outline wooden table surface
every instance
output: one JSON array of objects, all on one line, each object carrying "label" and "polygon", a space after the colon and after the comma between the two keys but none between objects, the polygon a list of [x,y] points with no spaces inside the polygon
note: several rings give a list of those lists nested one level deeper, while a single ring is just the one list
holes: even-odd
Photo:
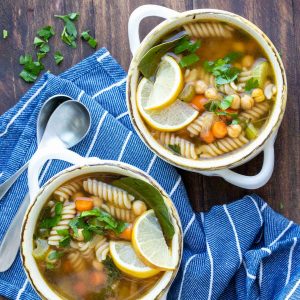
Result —
[{"label": "wooden table surface", "polygon": [[[127,34],[127,24],[130,13],[138,6],[149,3],[164,5],[178,11],[182,11],[200,8],[214,8],[228,10],[238,14],[250,20],[262,29],[270,38],[281,53],[286,70],[288,83],[288,99],[286,112],[275,143],[275,168],[271,180],[262,188],[254,191],[265,199],[273,208],[296,222],[300,222],[300,156],[299,152],[300,138],[299,130],[300,98],[299,88],[300,76],[300,24],[297,19],[300,15],[300,0],[254,0],[222,0],[185,1],[165,0],[150,1],[126,0],[82,0],[78,1],[70,0],[1,0],[0,5],[0,32],[4,29],[8,30],[9,36],[6,40],[0,39],[0,114],[4,112],[14,105],[30,85],[23,82],[18,76],[22,68],[18,62],[19,56],[25,53],[33,53],[33,40],[38,29],[44,25],[54,25],[57,33],[61,32],[62,22],[54,18],[54,14],[66,14],[70,12],[80,12],[80,17],[76,24],[79,32],[88,29],[95,35],[100,47],[106,47],[126,71],[131,59]],[[197,211],[209,210],[213,205],[227,203],[251,192],[231,185],[219,178],[208,177],[180,170],[193,206]],[[66,58],[58,68],[54,63],[51,53],[44,61],[47,69],[56,75],[94,52],[86,43],[78,42],[78,49],[71,49],[61,42],[58,33],[50,42],[51,49],[60,50]],[[260,170],[262,163],[262,155],[235,170],[244,174],[253,175]],[[143,21],[140,32],[143,37],[162,20],[157,18],[148,18]]]}]

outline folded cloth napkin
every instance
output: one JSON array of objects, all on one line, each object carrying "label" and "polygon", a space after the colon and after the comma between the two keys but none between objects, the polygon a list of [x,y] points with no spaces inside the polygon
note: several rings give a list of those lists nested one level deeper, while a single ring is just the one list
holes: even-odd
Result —
[{"label": "folded cloth napkin", "polygon": [[[56,94],[65,94],[85,104],[91,112],[92,120],[91,129],[87,137],[79,144],[72,149],[84,156],[97,156],[104,159],[118,160],[134,165],[150,174],[164,187],[176,205],[181,219],[184,233],[184,250],[182,262],[178,275],[169,292],[168,299],[227,299],[300,299],[300,227],[276,213],[256,195],[246,197],[232,204],[214,207],[209,213],[194,213],[191,208],[181,179],[174,168],[161,160],[148,149],[134,132],[127,111],[125,101],[125,82],[126,74],[106,49],[102,49],[59,76],[45,74],[37,84],[30,89],[17,105],[3,115],[0,119],[0,182],[4,181],[29,160],[36,149],[36,122],[38,113],[45,100]],[[0,294],[12,299],[39,299],[27,279],[19,255],[10,270],[0,274]],[[25,171],[0,204],[0,241],[27,191],[27,175]],[[69,165],[65,162],[57,161],[49,161],[43,170],[40,180],[42,184],[56,173]]]}]

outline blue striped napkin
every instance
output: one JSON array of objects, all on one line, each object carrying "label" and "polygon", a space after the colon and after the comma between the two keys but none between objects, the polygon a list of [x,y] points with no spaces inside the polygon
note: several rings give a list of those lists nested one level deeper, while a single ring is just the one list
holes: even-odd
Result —
[{"label": "blue striped napkin", "polygon": [[[83,103],[89,108],[92,118],[91,130],[86,138],[72,149],[84,156],[97,156],[104,159],[118,160],[134,165],[150,174],[163,186],[173,200],[180,214],[184,232],[184,251],[182,263],[177,277],[168,295],[168,299],[242,299],[300,299],[300,227],[276,213],[256,195],[246,197],[232,204],[215,207],[208,213],[194,213],[189,205],[188,198],[181,179],[175,169],[158,158],[148,150],[133,130],[127,111],[125,101],[125,82],[126,74],[106,49],[102,49],[59,76],[45,74],[38,83],[27,92],[17,105],[3,115],[0,119],[0,182],[4,181],[29,159],[36,149],[36,121],[39,110],[44,101],[55,94],[65,94]],[[19,256],[10,270],[0,274],[0,294],[12,299],[38,299],[23,270]],[[26,178],[27,174],[24,173],[0,203],[0,241],[27,191]],[[69,164],[58,161],[49,161],[43,170],[41,177],[42,184],[60,170],[66,168]]]}]

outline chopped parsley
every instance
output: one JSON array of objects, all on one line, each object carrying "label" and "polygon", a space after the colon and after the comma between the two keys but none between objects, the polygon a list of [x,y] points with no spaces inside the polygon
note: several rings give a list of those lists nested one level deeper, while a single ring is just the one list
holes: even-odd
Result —
[{"label": "chopped parsley", "polygon": [[77,31],[76,27],[74,23],[78,18],[79,17],[79,13],[69,13],[71,14],[63,15],[55,15],[55,17],[60,19],[64,21],[64,26],[63,30],[61,34],[61,40],[68,45],[73,48],[76,48],[77,46],[76,42],[77,36]]},{"label": "chopped parsley", "polygon": [[205,61],[204,64],[204,68],[208,73],[212,73],[214,75],[215,79],[217,85],[221,85],[229,83],[237,79],[238,75],[240,72],[239,68],[233,67],[231,63],[235,60],[240,57],[240,53],[236,52],[232,52],[223,58],[213,61]]},{"label": "chopped parsley", "polygon": [[42,28],[41,28],[37,31],[37,35],[41,38],[46,42],[48,42],[48,41],[51,37],[55,35],[55,34],[54,30],[52,26],[46,26]]},{"label": "chopped parsley", "polygon": [[187,67],[199,61],[199,56],[194,53],[190,54],[186,56],[185,56],[179,61],[179,65],[183,68]]},{"label": "chopped parsley", "polygon": [[57,202],[55,205],[55,215],[52,217],[46,217],[42,219],[40,224],[40,228],[46,229],[51,228],[57,225],[61,219],[61,216],[63,205],[61,202]]},{"label": "chopped parsley", "polygon": [[250,91],[258,87],[259,87],[259,83],[257,79],[251,78],[246,82],[245,89],[245,91]]},{"label": "chopped parsley", "polygon": [[175,145],[169,144],[168,147],[169,148],[174,152],[178,154],[182,154],[181,153],[180,145],[176,144]]},{"label": "chopped parsley", "polygon": [[43,69],[44,71],[44,65],[39,61],[34,61],[31,55],[25,55],[20,57],[19,62],[22,66],[23,64],[23,69],[19,75],[24,81],[31,83],[35,81]]},{"label": "chopped parsley", "polygon": [[81,37],[83,39],[88,42],[88,43],[92,48],[96,48],[97,47],[97,43],[96,39],[95,39],[89,34],[89,30],[87,31],[82,32]]},{"label": "chopped parsley", "polygon": [[224,97],[222,101],[219,103],[219,107],[221,110],[225,110],[229,108],[231,105],[234,98],[233,96],[227,96],[225,97]]},{"label": "chopped parsley", "polygon": [[2,34],[3,39],[6,39],[8,36],[8,31],[5,29],[3,29]]},{"label": "chopped parsley", "polygon": [[54,58],[56,65],[59,65],[64,59],[64,58],[60,51],[56,51],[54,54]]}]

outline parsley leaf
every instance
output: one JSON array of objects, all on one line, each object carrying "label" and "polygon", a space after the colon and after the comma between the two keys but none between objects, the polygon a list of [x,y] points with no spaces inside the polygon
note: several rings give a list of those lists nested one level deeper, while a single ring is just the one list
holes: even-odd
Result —
[{"label": "parsley leaf", "polygon": [[64,58],[60,51],[56,51],[54,54],[55,63],[58,65],[64,60]]},{"label": "parsley leaf", "polygon": [[76,42],[77,36],[77,30],[75,25],[73,21],[75,21],[78,19],[79,13],[69,13],[71,14],[63,15],[55,15],[55,17],[60,19],[64,21],[64,28],[62,32],[61,37],[62,41],[73,48],[76,48],[77,46]]},{"label": "parsley leaf", "polygon": [[33,61],[33,59],[31,55],[23,55],[25,56],[21,56],[19,60],[20,64],[24,66],[23,69],[19,75],[24,81],[29,82],[34,82],[37,78],[41,71],[44,70],[44,65],[39,61]]},{"label": "parsley leaf", "polygon": [[168,147],[169,148],[174,152],[178,154],[182,154],[181,153],[180,145],[176,144],[175,145],[169,144]]},{"label": "parsley leaf", "polygon": [[185,56],[179,61],[179,65],[183,68],[187,67],[197,62],[198,60],[199,62],[199,57],[194,53],[190,54],[186,56]]},{"label": "parsley leaf", "polygon": [[177,54],[179,54],[185,51],[187,51],[191,53],[193,53],[198,49],[200,48],[201,44],[200,40],[194,41],[196,42],[191,41],[186,37],[182,39],[181,39],[178,43],[174,49],[174,53]]},{"label": "parsley leaf", "polygon": [[70,235],[67,235],[65,236],[61,239],[59,241],[59,246],[62,247],[68,247],[70,245],[71,237]]},{"label": "parsley leaf", "polygon": [[59,252],[55,250],[54,250],[50,252],[48,256],[48,259],[51,260],[56,260],[62,257],[64,254],[63,252]]},{"label": "parsley leaf", "polygon": [[8,31],[4,29],[3,28],[2,35],[3,39],[6,39],[8,36]]},{"label": "parsley leaf", "polygon": [[38,37],[35,37],[34,40],[34,42],[33,42],[35,46],[40,46],[46,42]]},{"label": "parsley leaf", "polygon": [[42,28],[41,28],[37,31],[37,35],[41,38],[43,38],[47,43],[48,41],[51,37],[55,35],[55,34],[54,30],[52,26],[46,26]]},{"label": "parsley leaf", "polygon": [[234,98],[233,96],[227,96],[219,103],[219,107],[221,110],[225,110],[228,109],[231,105],[232,102]]},{"label": "parsley leaf", "polygon": [[55,226],[60,222],[61,218],[61,216],[63,205],[61,202],[57,202],[55,205],[55,214],[53,217],[43,218],[40,224],[40,228],[45,228],[45,229],[54,227]]},{"label": "parsley leaf", "polygon": [[203,65],[205,70],[210,73],[211,73],[215,76],[217,85],[221,85],[229,83],[233,81],[237,78],[240,71],[238,68],[232,66],[231,63],[235,60],[240,57],[240,54],[236,52],[232,52],[223,58],[218,59],[215,61],[205,61]]},{"label": "parsley leaf", "polygon": [[238,125],[239,123],[239,119],[233,119],[231,123],[233,125]]},{"label": "parsley leaf", "polygon": [[69,231],[66,229],[62,229],[60,230],[56,230],[57,234],[61,236],[65,236],[69,235]]},{"label": "parsley leaf", "polygon": [[108,286],[112,285],[115,281],[119,279],[121,275],[121,273],[117,267],[115,265],[113,261],[110,256],[106,256],[108,257],[103,261],[103,263],[106,269],[108,277]]},{"label": "parsley leaf", "polygon": [[253,89],[257,88],[259,85],[258,80],[253,78],[250,78],[246,83],[245,87],[245,91],[251,91]]},{"label": "parsley leaf", "polygon": [[96,48],[97,46],[97,42],[89,33],[89,31],[85,31],[81,33],[81,38],[88,42],[88,43],[92,48]]}]

